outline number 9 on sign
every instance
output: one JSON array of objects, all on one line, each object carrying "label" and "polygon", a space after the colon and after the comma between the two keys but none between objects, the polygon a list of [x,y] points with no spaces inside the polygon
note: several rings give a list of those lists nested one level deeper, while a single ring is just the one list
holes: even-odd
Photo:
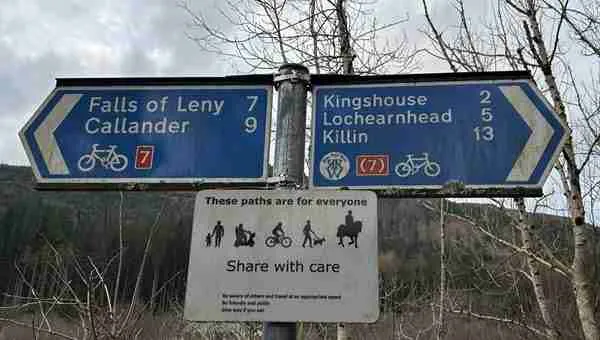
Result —
[{"label": "number 9 on sign", "polygon": [[247,133],[253,133],[256,131],[257,127],[257,119],[253,116],[249,116],[244,120],[244,124],[245,130]]}]

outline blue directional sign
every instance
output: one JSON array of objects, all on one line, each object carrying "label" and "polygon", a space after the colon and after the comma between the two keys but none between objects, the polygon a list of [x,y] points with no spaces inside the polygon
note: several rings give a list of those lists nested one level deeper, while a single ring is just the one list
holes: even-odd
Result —
[{"label": "blue directional sign", "polygon": [[380,189],[407,188],[439,189],[452,182],[457,182],[468,188],[541,188],[565,140],[567,129],[530,79],[508,79],[504,80],[485,80],[335,85],[314,86],[313,146],[312,165],[312,187],[331,188],[343,187]]},{"label": "blue directional sign", "polygon": [[225,183],[264,182],[266,178],[270,122],[271,87],[267,85],[229,86],[212,85],[208,86],[175,85],[167,86],[60,86],[60,79],[58,85],[20,133],[38,182],[43,183]]}]

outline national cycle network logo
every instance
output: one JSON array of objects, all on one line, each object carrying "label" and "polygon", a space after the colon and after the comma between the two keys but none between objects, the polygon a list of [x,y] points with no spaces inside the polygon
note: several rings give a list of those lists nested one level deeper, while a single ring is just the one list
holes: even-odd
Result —
[{"label": "national cycle network logo", "polygon": [[328,180],[332,181],[336,181],[341,179],[345,177],[349,172],[350,168],[350,162],[348,158],[342,153],[338,152],[331,152],[322,157],[320,161],[319,167],[321,175]]}]

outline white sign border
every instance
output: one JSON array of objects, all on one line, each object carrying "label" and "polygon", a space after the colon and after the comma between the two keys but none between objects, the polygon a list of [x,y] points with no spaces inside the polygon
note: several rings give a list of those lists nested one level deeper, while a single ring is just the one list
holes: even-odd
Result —
[{"label": "white sign border", "polygon": [[[317,319],[313,318],[297,319],[281,318],[273,320],[269,319],[268,321],[277,322],[297,322],[352,323],[374,323],[378,321],[381,314],[380,305],[379,278],[379,239],[378,216],[378,197],[374,192],[357,190],[344,190],[338,192],[346,194],[355,193],[365,196],[372,196],[369,200],[375,203],[369,208],[373,209],[374,218],[375,248],[376,257],[373,262],[376,275],[373,303],[375,307],[373,313],[357,318],[346,318],[342,319],[333,315],[327,319],[321,318]],[[196,200],[203,198],[211,194],[228,193],[232,194],[239,193],[247,193],[255,191],[265,193],[265,190],[244,190],[240,189],[236,190],[229,190],[208,189],[201,190],[196,194],[194,206],[194,215],[198,214],[198,206]],[[229,319],[209,318],[201,320],[190,319],[184,314],[184,318],[189,321],[198,322],[266,322],[264,318],[259,317],[249,318],[233,318]],[[282,189],[283,190],[267,191],[267,193],[276,193],[287,192],[292,194],[305,195],[311,192],[317,196],[322,195],[326,195],[330,192],[321,190],[304,190]],[[186,289],[184,306],[187,306],[188,300],[188,291],[190,284],[190,280],[189,269],[192,265],[192,250],[190,246],[190,255],[188,263],[188,276],[186,282]],[[190,239],[191,246],[193,246],[193,239]]]},{"label": "white sign border", "polygon": [[415,82],[376,82],[371,84],[325,85],[314,85],[312,91],[312,106],[311,129],[312,133],[311,140],[311,164],[309,167],[309,189],[330,190],[338,190],[342,188],[357,189],[370,189],[375,190],[428,189],[435,190],[443,189],[445,185],[379,185],[357,186],[318,186],[314,184],[314,177],[316,170],[314,166],[315,158],[315,126],[316,122],[315,115],[317,103],[316,98],[316,94],[319,89],[336,88],[355,88],[427,86],[441,85],[445,86],[456,85],[491,84],[528,84],[533,90],[552,115],[564,129],[564,134],[558,144],[558,146],[552,155],[538,182],[533,184],[509,184],[487,185],[465,185],[465,189],[505,189],[528,188],[541,188],[545,182],[558,158],[568,137],[571,133],[570,129],[560,117],[556,113],[546,98],[531,79],[503,79],[501,80],[479,80],[457,81],[437,81]]},{"label": "white sign border", "polygon": [[[38,108],[19,132],[19,136],[34,173],[37,182],[41,184],[50,184],[54,183],[67,184],[128,184],[132,183],[149,184],[178,184],[245,183],[263,183],[267,181],[270,149],[270,139],[272,127],[272,111],[273,87],[269,85],[228,85],[224,86],[212,85],[177,85],[155,86],[120,86],[95,86],[71,87],[67,86],[55,87]],[[33,153],[25,135],[33,123],[47,106],[49,102],[53,99],[57,92],[66,90],[83,91],[128,90],[176,90],[176,89],[207,90],[265,89],[267,92],[267,100],[264,145],[263,157],[262,176],[254,178],[234,178],[224,177],[220,178],[192,177],[162,178],[158,177],[150,178],[141,178],[137,177],[129,178],[102,178],[84,177],[70,178],[66,177],[62,178],[54,178],[42,177]]]}]

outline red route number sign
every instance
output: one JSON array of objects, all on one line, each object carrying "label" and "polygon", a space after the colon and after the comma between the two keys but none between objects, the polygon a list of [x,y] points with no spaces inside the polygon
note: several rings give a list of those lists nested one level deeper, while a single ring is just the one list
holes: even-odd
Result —
[{"label": "red route number sign", "polygon": [[389,173],[389,155],[359,155],[356,159],[356,166],[357,176],[387,176]]},{"label": "red route number sign", "polygon": [[136,148],[135,164],[135,168],[144,170],[145,169],[151,169],[153,165],[154,149],[154,145],[138,145]]}]

